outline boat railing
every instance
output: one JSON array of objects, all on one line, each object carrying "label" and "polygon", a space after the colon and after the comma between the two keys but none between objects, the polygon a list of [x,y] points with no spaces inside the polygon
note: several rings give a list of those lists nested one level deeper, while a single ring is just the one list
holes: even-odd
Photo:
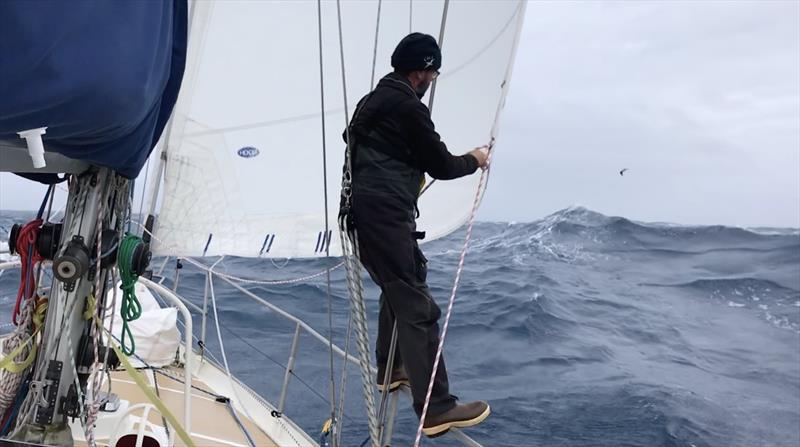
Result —
[{"label": "boat railing", "polygon": [[[279,413],[283,413],[285,409],[287,392],[293,376],[301,334],[304,332],[327,347],[331,347],[336,356],[358,366],[358,359],[334,344],[304,321],[243,287],[221,273],[214,271],[212,267],[190,258],[180,259],[204,271],[206,275],[221,279],[247,297],[272,311],[277,315],[294,324],[294,333],[286,366],[279,399],[276,408]],[[193,344],[193,322],[189,308],[194,309],[202,318],[202,329],[204,333],[208,316],[208,289],[204,299],[204,303],[201,307],[179,295],[176,290],[171,289],[160,283],[140,276],[139,281],[166,301],[177,308],[184,321],[184,353],[185,370],[188,376],[184,384],[184,422],[187,433],[190,428],[191,402],[191,379],[195,373],[195,366]],[[467,447],[480,447],[481,445],[457,428],[452,428],[447,434]],[[8,269],[18,268],[20,264],[19,260],[0,263],[0,273]],[[387,422],[387,427],[391,427],[394,423],[393,418]],[[177,284],[180,270],[176,270],[175,284]],[[200,340],[205,340],[205,334],[201,334]],[[373,374],[377,374],[377,369],[373,366]],[[211,288],[214,283],[209,281]],[[411,395],[406,388],[406,394]]]},{"label": "boat railing", "polygon": [[[206,275],[211,275],[222,280],[240,292],[245,296],[264,306],[283,318],[293,323],[295,328],[288,359],[285,369],[284,379],[277,407],[278,412],[283,412],[285,408],[286,396],[293,372],[301,333],[304,332],[321,343],[326,347],[331,347],[334,353],[341,358],[357,366],[360,362],[356,357],[346,352],[317,331],[304,321],[252,292],[220,272],[215,271],[212,266],[207,265],[191,258],[179,258],[205,272]],[[467,447],[480,447],[482,445],[457,428],[451,428],[447,434]],[[202,327],[205,328],[208,315],[208,292],[204,298],[204,303],[202,308],[192,303],[188,303],[202,315]],[[176,269],[175,283],[179,282],[180,269]],[[372,365],[372,374],[377,375],[377,369]],[[387,421],[387,427],[393,426],[393,420]],[[403,389],[410,399],[410,393],[407,389]],[[209,287],[213,287],[213,282],[209,282]],[[205,338],[204,333],[201,339]]]},{"label": "boat railing", "polygon": [[[145,278],[139,278],[140,282],[149,288],[157,292],[180,312],[183,318],[186,329],[184,336],[184,340],[185,346],[192,347],[193,322],[189,310],[180,297],[167,288],[157,283],[150,281]],[[184,428],[188,434],[191,428],[191,379],[184,382]],[[191,349],[184,349],[184,362],[186,371],[193,371],[193,353]],[[0,263],[0,273],[10,269],[20,268],[21,264],[19,260]]]}]

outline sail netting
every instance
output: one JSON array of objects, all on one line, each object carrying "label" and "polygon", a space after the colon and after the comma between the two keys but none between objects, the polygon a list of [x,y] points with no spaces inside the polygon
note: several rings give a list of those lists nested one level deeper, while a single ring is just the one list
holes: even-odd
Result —
[{"label": "sail netting", "polygon": [[[252,257],[309,257],[340,254],[336,220],[345,147],[341,134],[355,105],[383,75],[391,71],[390,56],[397,43],[411,30],[439,37],[444,15],[443,63],[434,96],[433,119],[449,150],[457,155],[490,142],[504,97],[524,12],[522,1],[450,1],[445,11],[445,1],[342,1],[339,26],[336,1],[321,1],[321,15],[316,1],[251,1],[197,2],[192,17],[186,76],[167,139],[162,205],[156,221],[156,253],[176,256],[233,255]],[[418,228],[427,232],[427,241],[448,234],[462,225],[468,218],[478,183],[478,175],[435,184],[420,198]],[[339,33],[341,29],[347,100],[345,107]],[[322,70],[320,66],[319,22],[321,17]],[[328,227],[326,232],[325,191],[327,186]],[[430,93],[422,100],[428,104]]]}]

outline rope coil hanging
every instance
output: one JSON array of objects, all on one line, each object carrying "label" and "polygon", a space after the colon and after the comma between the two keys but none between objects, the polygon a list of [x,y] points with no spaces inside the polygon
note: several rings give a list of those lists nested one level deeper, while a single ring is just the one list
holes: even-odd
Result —
[{"label": "rope coil hanging", "polygon": [[[118,258],[118,266],[120,274],[121,284],[121,289],[123,293],[121,308],[122,325],[121,348],[124,353],[129,356],[135,352],[135,342],[130,328],[129,323],[139,318],[142,313],[142,307],[135,294],[135,286],[138,276],[133,270],[133,258],[134,252],[138,245],[143,242],[140,237],[130,234],[126,234],[120,243]],[[130,342],[129,347],[126,344],[126,339]]]},{"label": "rope coil hanging", "polygon": [[351,314],[355,324],[359,363],[362,381],[362,388],[367,412],[370,437],[373,447],[379,447],[380,441],[380,435],[373,390],[372,375],[366,312],[366,307],[364,303],[360,264],[358,258],[357,231],[348,223],[351,194],[352,172],[352,163],[348,117],[349,117],[345,68],[342,22],[340,0],[336,0],[337,18],[343,95],[345,111],[345,130],[347,137],[345,160],[345,167],[342,177],[342,191],[344,211],[340,213],[339,219],[340,237],[347,276],[347,281],[351,307]]},{"label": "rope coil hanging", "polygon": [[[16,327],[13,333],[2,342],[2,350],[4,357],[0,363],[0,415],[6,414],[5,422],[9,419],[24,377],[24,373],[36,358],[37,351],[36,336],[42,327],[43,316],[47,300],[36,300],[37,283],[34,269],[43,259],[36,247],[39,231],[43,222],[40,217],[21,227],[14,243],[16,251],[20,258],[20,283],[12,317],[13,323]],[[46,303],[40,305],[40,301]]]},{"label": "rope coil hanging", "polygon": [[368,413],[370,434],[373,446],[377,447],[379,443],[379,426],[375,409],[375,401],[373,391],[372,374],[370,358],[369,339],[365,304],[363,294],[363,285],[361,281],[361,271],[358,256],[357,231],[348,227],[345,219],[340,219],[340,237],[342,241],[343,255],[346,261],[347,281],[350,299],[351,311],[356,332],[356,341],[364,398]]},{"label": "rope coil hanging", "polygon": [[13,324],[18,326],[21,322],[17,319],[21,312],[21,306],[33,297],[36,291],[36,280],[34,272],[36,265],[40,263],[43,259],[37,249],[36,243],[43,220],[39,218],[34,220],[23,226],[20,230],[15,243],[15,250],[19,256],[21,265],[20,270],[21,274],[20,283],[12,317]]}]

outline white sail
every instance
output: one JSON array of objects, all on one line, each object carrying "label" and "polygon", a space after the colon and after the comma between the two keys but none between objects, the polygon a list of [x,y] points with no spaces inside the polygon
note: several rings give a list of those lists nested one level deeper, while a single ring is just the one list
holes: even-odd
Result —
[{"label": "white sail", "polygon": [[[202,4],[195,15],[186,78],[173,119],[166,152],[163,199],[156,226],[156,254],[187,256],[226,254],[253,257],[324,257],[328,243],[331,255],[340,255],[336,224],[344,149],[341,134],[346,124],[345,109],[352,114],[355,103],[371,89],[379,1],[341,1],[341,17],[347,100],[345,107],[336,2],[322,1],[322,85],[320,78],[317,1],[226,1]],[[449,1],[443,35],[443,64],[435,92],[432,117],[451,152],[459,154],[490,142],[498,111],[503,101],[524,12],[522,1]],[[443,1],[381,1],[374,83],[391,70],[390,56],[396,44],[411,30],[439,36],[445,9]],[[448,234],[463,224],[469,215],[478,182],[478,174],[457,180],[437,183],[420,198],[419,229],[427,232],[429,240]],[[324,191],[327,186],[328,234],[326,228]],[[323,133],[321,114],[323,98],[326,128]],[[323,137],[328,158],[323,165]]]}]

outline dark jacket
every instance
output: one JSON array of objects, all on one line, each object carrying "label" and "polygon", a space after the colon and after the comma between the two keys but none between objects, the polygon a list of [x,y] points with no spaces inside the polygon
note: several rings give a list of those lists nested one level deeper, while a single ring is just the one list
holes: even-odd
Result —
[{"label": "dark jacket", "polygon": [[[436,179],[446,180],[460,177],[474,173],[478,166],[477,161],[472,155],[453,156],[449,151],[434,128],[429,109],[420,100],[406,77],[392,72],[380,80],[374,91],[362,98],[357,107],[349,127],[352,142],[353,196],[371,196],[371,200],[390,200],[410,211],[414,210],[425,172]],[[347,130],[343,136],[347,139]]]}]

